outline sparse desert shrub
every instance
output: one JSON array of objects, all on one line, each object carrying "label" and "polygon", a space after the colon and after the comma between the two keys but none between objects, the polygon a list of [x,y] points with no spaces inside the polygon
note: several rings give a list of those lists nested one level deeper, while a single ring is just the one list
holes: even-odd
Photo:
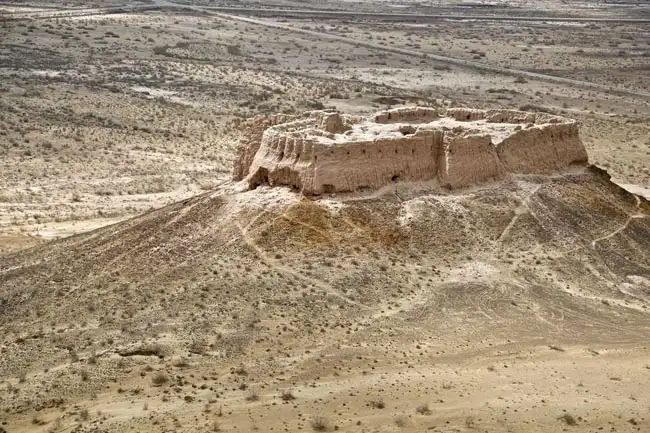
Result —
[{"label": "sparse desert shrub", "polygon": [[180,368],[189,366],[189,363],[185,357],[181,356],[179,357],[177,357],[172,360],[172,364],[174,367],[178,367]]},{"label": "sparse desert shrub", "polygon": [[156,356],[160,358],[164,358],[166,351],[165,347],[157,342],[152,344],[142,344],[134,348],[131,348],[127,350],[120,351],[119,354],[124,357],[125,356],[133,356],[137,355],[144,356]]},{"label": "sparse desert shrub", "polygon": [[244,376],[248,374],[248,372],[244,364],[242,362],[237,368],[233,370],[234,373],[241,376]]},{"label": "sparse desert shrub", "polygon": [[305,106],[313,110],[321,110],[325,109],[325,105],[319,101],[315,101],[311,100],[313,101],[305,101]]},{"label": "sparse desert shrub", "polygon": [[416,408],[416,413],[423,415],[430,415],[432,412],[427,402],[423,404],[419,405]]},{"label": "sparse desert shrub", "polygon": [[260,399],[260,397],[257,391],[255,390],[250,390],[246,397],[246,400],[249,401],[259,401]]},{"label": "sparse desert shrub", "polygon": [[89,374],[87,370],[85,369],[81,369],[79,373],[82,381],[87,381],[89,378]]},{"label": "sparse desert shrub", "polygon": [[285,390],[283,391],[282,391],[280,396],[283,401],[288,401],[293,400],[296,398],[293,394],[291,390]]},{"label": "sparse desert shrub", "polygon": [[408,418],[406,415],[402,414],[396,417],[394,421],[395,421],[395,423],[398,427],[402,428],[408,425]]},{"label": "sparse desert shrub", "polygon": [[164,372],[160,371],[155,373],[152,377],[152,384],[155,386],[161,386],[168,382],[169,380],[168,376],[164,373]]},{"label": "sparse desert shrub", "polygon": [[162,46],[157,46],[153,48],[153,50],[154,54],[159,55],[167,55],[167,51],[169,47],[166,45]]},{"label": "sparse desert shrub", "polygon": [[546,113],[553,114],[552,110],[546,107],[538,105],[532,104],[527,104],[520,106],[518,109],[521,111],[537,111]]},{"label": "sparse desert shrub", "polygon": [[571,426],[574,426],[578,424],[577,420],[570,414],[566,413],[556,419],[564,421],[567,425]]},{"label": "sparse desert shrub", "polygon": [[239,46],[235,45],[228,45],[226,48],[228,54],[232,55],[239,56],[243,53],[241,53],[241,49]]},{"label": "sparse desert shrub", "polygon": [[53,423],[47,430],[48,433],[52,433],[59,432],[62,428],[62,422],[61,418],[57,418]]},{"label": "sparse desert shrub", "polygon": [[330,430],[330,424],[327,418],[320,416],[316,416],[311,419],[310,424],[311,426],[314,431],[326,431]]},{"label": "sparse desert shrub", "polygon": [[[194,339],[189,346],[188,349],[191,353],[199,354],[203,355],[206,351],[206,347],[207,343],[204,339],[200,338],[198,339]],[[210,190],[210,187],[206,188]]]}]

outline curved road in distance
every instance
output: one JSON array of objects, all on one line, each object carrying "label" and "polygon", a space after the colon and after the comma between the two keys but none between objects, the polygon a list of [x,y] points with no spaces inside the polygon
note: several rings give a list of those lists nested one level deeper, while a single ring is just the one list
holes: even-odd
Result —
[{"label": "curved road in distance", "polygon": [[[206,10],[232,14],[241,14],[271,17],[298,18],[360,18],[399,22],[403,21],[410,22],[423,22],[445,20],[480,21],[507,21],[550,22],[571,23],[569,22],[620,24],[650,24],[650,18],[612,18],[590,17],[572,17],[520,16],[496,15],[448,14],[408,14],[388,13],[356,12],[340,10],[279,9],[251,8],[207,6],[199,8]],[[181,6],[179,3],[174,5]]]},{"label": "curved road in distance", "polygon": [[131,5],[127,4],[102,8],[75,8],[27,12],[12,12],[6,13],[5,18],[16,19],[52,18],[66,16],[76,16],[94,14],[100,14],[123,13],[170,8],[190,9],[198,12],[212,11],[231,14],[238,14],[273,17],[296,18],[344,18],[353,19],[357,18],[398,22],[423,22],[443,20],[478,21],[509,21],[579,23],[634,24],[650,24],[650,18],[617,18],[557,16],[488,15],[454,14],[425,14],[370,12],[357,12],[342,10],[261,8],[248,8],[224,6],[206,6],[186,4],[165,0],[153,0],[151,4],[143,5]]},{"label": "curved road in distance", "polygon": [[[278,23],[263,20],[218,12],[216,10],[258,11],[264,9],[256,8],[224,8],[206,7],[176,3],[166,0],[153,0],[152,4],[148,5],[128,6],[119,6],[106,8],[86,9],[66,9],[48,13],[34,12],[35,17],[17,18],[18,19],[39,19],[101,14],[126,13],[140,11],[172,9],[183,9],[218,17],[228,20],[240,21],[252,24],[308,35],[322,39],[326,39],[386,52],[428,59],[465,68],[498,74],[532,79],[586,89],[639,98],[650,99],[650,92],[633,91],[595,83],[517,69],[501,67],[471,60],[422,52],[414,50],[387,46],[379,44],[318,31],[307,30]],[[386,14],[398,16],[409,16],[409,14]],[[650,22],[650,20],[636,20],[636,22]],[[10,19],[16,19],[13,13]],[[543,22],[551,19],[542,18]],[[565,18],[558,18],[555,20],[565,20]],[[24,13],[28,16],[33,13]],[[331,12],[336,14],[340,12]]]},{"label": "curved road in distance", "polygon": [[650,99],[650,92],[634,91],[593,83],[523,70],[501,67],[471,60],[421,52],[413,50],[387,46],[374,43],[312,30],[307,30],[278,23],[215,12],[211,15],[220,17],[224,19],[233,20],[309,35],[322,39],[327,39],[368,48],[375,50],[428,59],[457,66],[499,74],[533,79],[592,90],[597,90],[615,94]]},{"label": "curved road in distance", "polygon": [[[24,20],[47,19],[99,15],[116,14],[137,12],[141,12],[160,9],[160,7],[154,4],[148,5],[133,5],[114,6],[102,8],[78,8],[56,9],[22,12],[18,11],[14,12],[6,12],[0,19],[1,20]],[[3,5],[0,2],[0,7]]]}]

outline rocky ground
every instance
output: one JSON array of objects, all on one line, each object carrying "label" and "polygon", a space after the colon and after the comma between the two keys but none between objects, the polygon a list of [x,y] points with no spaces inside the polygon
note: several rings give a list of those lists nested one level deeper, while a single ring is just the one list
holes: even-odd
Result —
[{"label": "rocky ground", "polygon": [[[241,22],[218,12],[166,9],[130,14],[94,15],[57,19],[5,20],[0,24],[2,66],[0,128],[3,157],[0,196],[0,224],[2,249],[17,248],[16,238],[27,244],[96,227],[208,190],[228,178],[239,121],[251,115],[278,112],[292,113],[327,106],[359,114],[405,103],[539,109],[567,114],[582,121],[583,139],[594,162],[608,169],[620,183],[650,186],[648,167],[648,99],[638,94],[647,91],[648,24],[618,24],[614,32],[603,24],[571,23],[445,21],[425,24],[359,21],[283,19],[281,24],[290,30],[271,27],[279,17],[260,18],[264,23]],[[434,53],[493,66],[535,71],[626,90],[619,94],[454,66],[417,55]],[[377,43],[379,49],[355,45],[353,41]],[[385,50],[394,48],[410,50],[406,55]],[[16,11],[15,6],[6,6],[6,17]],[[347,38],[351,41],[326,39],[323,35]],[[296,33],[290,29],[309,30],[315,34]]]},{"label": "rocky ground", "polygon": [[125,431],[308,431],[519,431],[644,431],[649,424],[646,401],[650,371],[648,347],[650,292],[650,203],[614,185],[602,171],[593,168],[556,176],[514,177],[511,181],[453,195],[426,183],[397,185],[370,196],[346,195],[313,201],[281,188],[260,187],[249,192],[234,192],[235,185],[201,195],[114,226],[6,256],[2,266],[2,354],[0,368],[7,390],[0,398],[7,431]]},{"label": "rocky ground", "polygon": [[[420,24],[349,18],[315,20],[253,16],[247,23],[222,12],[168,7],[153,11],[47,19],[11,20],[21,5],[0,3],[0,298],[0,428],[8,432],[109,431],[427,431],[450,432],[647,431],[649,370],[650,210],[643,196],[650,188],[650,110],[647,85],[649,25],[545,22],[442,21]],[[504,183],[451,194],[428,184],[399,184],[367,196],[345,195],[308,201],[286,190],[262,187],[242,193],[228,179],[242,119],[256,114],[295,113],[329,106],[358,115],[405,104],[544,110],[578,119],[590,159],[636,196],[616,186],[598,168],[548,177],[516,177]],[[643,5],[610,4],[542,2],[515,2],[490,13],[623,18],[648,16]],[[579,86],[431,59],[428,54],[577,80]],[[437,4],[403,2],[404,10],[431,13]],[[395,8],[375,2],[356,6],[374,12]],[[442,2],[446,14],[464,12],[453,2]],[[62,6],[34,0],[32,10]],[[117,5],[76,3],[67,6],[101,7]],[[306,7],[282,0],[276,6]]]}]

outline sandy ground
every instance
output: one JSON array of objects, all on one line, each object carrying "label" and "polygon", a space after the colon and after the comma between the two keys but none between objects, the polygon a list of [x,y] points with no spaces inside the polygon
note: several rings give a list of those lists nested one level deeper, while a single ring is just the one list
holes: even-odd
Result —
[{"label": "sandy ground", "polygon": [[[287,191],[264,188],[235,195],[228,181],[241,121],[252,115],[334,107],[357,115],[400,105],[503,107],[550,111],[578,119],[591,162],[606,169],[625,190],[648,198],[650,183],[650,101],[640,94],[648,91],[649,27],[639,24],[604,25],[583,23],[452,21],[424,24],[347,19],[314,21],[272,17],[258,19],[316,33],[311,35],[181,9],[26,21],[0,20],[0,432],[106,431],[240,431],[453,432],[648,431],[650,267],[647,203],[588,173],[548,179],[527,179],[453,195],[421,185],[405,185],[366,197],[330,197],[313,206]],[[564,77],[625,90],[618,93],[513,77],[317,36],[319,32],[398,48]],[[468,12],[632,17],[647,14],[643,4],[617,7],[593,2],[548,2],[519,2]],[[374,11],[458,12],[458,2],[404,2],[337,2],[326,6]],[[75,7],[115,6],[117,2],[69,3]],[[286,0],[274,5],[305,8],[306,3]],[[8,14],[22,7],[14,3],[0,8]],[[54,6],[35,0],[31,9]]]},{"label": "sandy ground", "polygon": [[600,25],[581,24],[573,27],[560,23],[445,22],[421,25],[376,22],[318,23],[281,19],[283,25],[394,47],[470,60],[496,66],[524,69],[625,89],[632,94],[619,95],[467,69],[423,59],[212,16],[192,16],[162,12],[146,13],[3,22],[3,90],[2,141],[5,150],[0,197],[0,229],[5,233],[34,233],[33,226],[50,222],[127,217],[195,194],[228,179],[238,120],[258,113],[287,112],[330,106],[360,114],[402,103],[457,104],[510,107],[527,106],[564,113],[583,121],[583,137],[593,161],[608,169],[619,182],[646,188],[650,185],[648,166],[648,100],[633,95],[648,88],[642,70],[647,66],[648,34],[644,25],[620,24],[618,32],[608,32]]},{"label": "sandy ground", "polygon": [[0,270],[3,279],[2,356],[0,366],[6,392],[0,398],[7,431],[167,431],[171,430],[216,431],[486,431],[644,431],[648,425],[646,402],[650,363],[647,341],[650,276],[647,269],[650,234],[648,203],[616,186],[600,173],[591,169],[550,177],[524,177],[451,195],[428,183],[400,184],[368,196],[350,194],[319,201],[304,200],[288,190],[263,187],[243,193],[229,186],[103,229],[8,255]]}]

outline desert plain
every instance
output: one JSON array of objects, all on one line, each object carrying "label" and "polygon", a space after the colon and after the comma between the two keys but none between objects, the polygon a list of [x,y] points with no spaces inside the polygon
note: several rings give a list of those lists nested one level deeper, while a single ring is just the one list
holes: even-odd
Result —
[{"label": "desert plain", "polygon": [[[359,432],[649,432],[650,428],[650,5],[632,1],[542,1],[468,2],[452,1],[219,1],[36,1],[0,4],[0,432],[277,432],[328,431]],[[575,119],[589,160],[583,167],[546,174],[522,174],[451,190],[432,182],[393,182],[374,190],[308,196],[281,185],[249,185],[233,180],[233,163],[250,118],[325,110],[367,117],[378,111],[415,106],[444,111],[451,107],[517,110]]]}]

